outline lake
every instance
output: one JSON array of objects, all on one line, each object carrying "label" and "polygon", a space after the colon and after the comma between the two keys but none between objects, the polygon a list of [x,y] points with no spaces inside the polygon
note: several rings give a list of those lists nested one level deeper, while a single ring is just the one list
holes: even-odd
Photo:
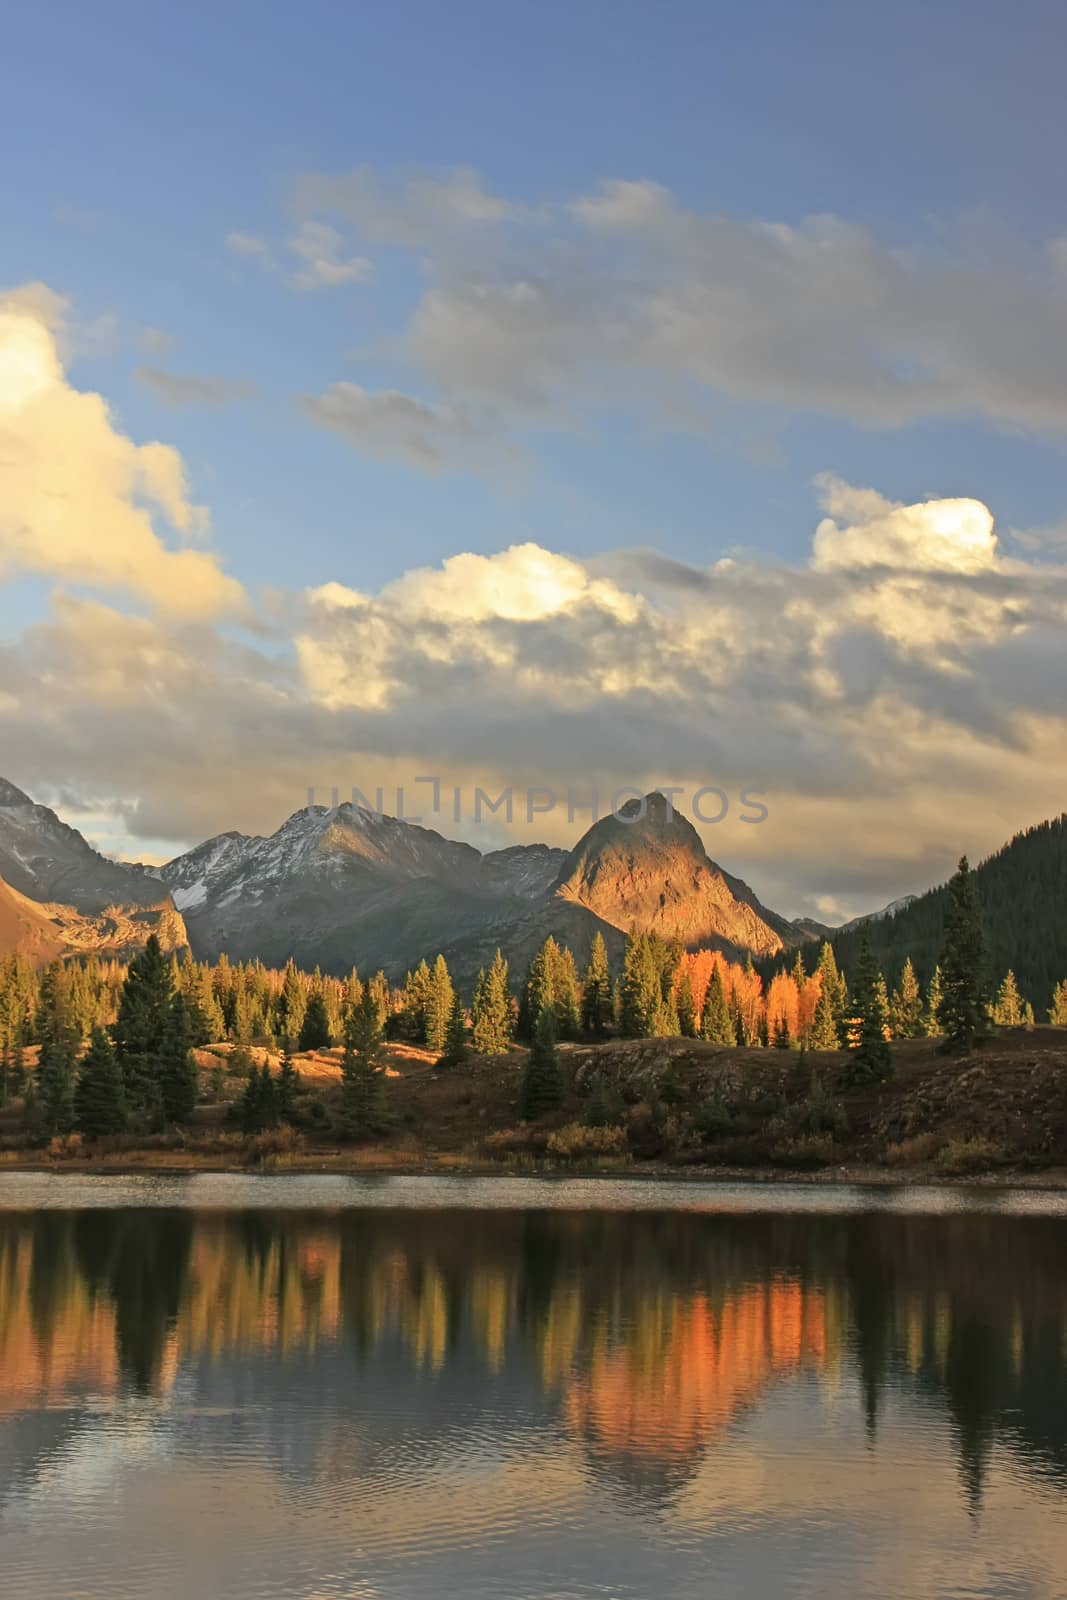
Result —
[{"label": "lake", "polygon": [[310,1600],[703,1600],[712,1596],[1051,1600],[1067,1593],[1067,1199],[1048,1193],[493,1179],[196,1176],[111,1178],[0,1174],[0,1571],[7,1600],[306,1597]]}]

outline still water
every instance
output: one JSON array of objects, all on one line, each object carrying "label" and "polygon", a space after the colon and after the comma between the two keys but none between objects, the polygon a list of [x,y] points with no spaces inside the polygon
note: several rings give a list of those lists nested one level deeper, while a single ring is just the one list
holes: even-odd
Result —
[{"label": "still water", "polygon": [[283,1596],[372,1600],[691,1600],[736,1595],[1040,1600],[1067,1595],[1067,1205],[1053,1195],[516,1181],[308,1178],[90,1179],[0,1176],[0,1583],[6,1599]]}]

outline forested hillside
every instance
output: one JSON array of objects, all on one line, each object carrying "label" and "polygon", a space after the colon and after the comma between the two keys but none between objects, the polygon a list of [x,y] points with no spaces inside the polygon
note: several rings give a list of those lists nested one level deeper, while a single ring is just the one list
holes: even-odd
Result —
[{"label": "forested hillside", "polygon": [[[1054,988],[1067,972],[1067,814],[1024,831],[974,870],[990,958],[990,975],[996,983],[1011,968],[1024,998],[1030,1001],[1039,1017],[1044,1017]],[[855,971],[863,938],[866,934],[884,972],[893,980],[909,956],[921,981],[928,981],[942,948],[947,892],[943,885],[923,895],[894,914],[866,922],[834,937],[833,944],[838,963],[850,978]]]}]

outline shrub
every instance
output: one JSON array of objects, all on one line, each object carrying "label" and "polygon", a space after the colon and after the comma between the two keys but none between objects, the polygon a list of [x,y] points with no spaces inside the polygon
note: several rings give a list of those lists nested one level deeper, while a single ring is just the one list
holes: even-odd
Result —
[{"label": "shrub", "polygon": [[520,1155],[544,1155],[548,1143],[549,1133],[546,1129],[526,1125],[496,1131],[481,1141],[484,1152],[494,1158],[503,1158]]},{"label": "shrub", "polygon": [[788,1122],[800,1134],[829,1134],[836,1138],[842,1138],[848,1129],[848,1119],[843,1107],[828,1096],[818,1076],[813,1070],[807,1097],[793,1105],[787,1113]]},{"label": "shrub", "polygon": [[285,1125],[246,1137],[243,1142],[244,1159],[249,1164],[265,1160],[266,1158],[297,1154],[304,1149],[304,1142],[302,1136],[290,1126]]},{"label": "shrub", "polygon": [[979,1135],[968,1138],[950,1139],[937,1157],[937,1164],[940,1170],[952,1174],[979,1171],[1002,1164],[1007,1157],[1003,1145],[987,1137]]},{"label": "shrub", "polygon": [[827,1132],[803,1134],[782,1140],[771,1147],[770,1154],[771,1160],[778,1164],[797,1168],[823,1166],[831,1163],[837,1156],[832,1136]]},{"label": "shrub", "polygon": [[566,1125],[549,1136],[546,1149],[548,1155],[562,1160],[578,1160],[628,1154],[627,1130],[621,1126],[589,1126],[574,1122]]},{"label": "shrub", "polygon": [[943,1136],[933,1132],[927,1132],[888,1145],[883,1158],[885,1164],[893,1166],[912,1166],[924,1164],[934,1159],[944,1144]]},{"label": "shrub", "polygon": [[49,1142],[47,1152],[50,1158],[57,1159],[71,1159],[83,1154],[83,1139],[80,1133],[74,1132],[52,1137]]},{"label": "shrub", "polygon": [[694,1127],[699,1136],[706,1140],[714,1139],[735,1130],[735,1117],[729,1106],[719,1099],[709,1098],[701,1103],[694,1112],[693,1123]]}]

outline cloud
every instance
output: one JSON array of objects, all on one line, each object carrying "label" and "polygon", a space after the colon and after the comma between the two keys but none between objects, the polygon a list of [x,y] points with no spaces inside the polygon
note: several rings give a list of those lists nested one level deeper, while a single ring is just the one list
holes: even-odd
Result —
[{"label": "cloud", "polygon": [[[394,789],[430,772],[465,789],[550,784],[609,795],[622,784],[720,785],[736,800],[731,818],[704,833],[711,852],[785,911],[814,914],[831,901],[845,917],[942,878],[963,849],[979,857],[1016,829],[1061,809],[1067,769],[1067,569],[1005,556],[980,502],[936,499],[910,505],[827,476],[817,486],[822,509],[807,562],[791,565],[733,557],[696,569],[641,550],[583,560],[530,542],[410,571],[375,594],[336,580],[279,603],[269,644],[251,649],[203,622],[123,615],[96,602],[57,597],[52,617],[0,651],[0,741],[10,775],[24,787],[61,783],[92,798],[112,794],[121,773],[133,837],[196,839],[225,828],[270,829],[303,801],[308,785]],[[761,828],[737,822],[740,789],[764,789],[771,816]],[[564,806],[542,829],[555,843],[574,839]],[[48,684],[46,717],[31,685]]]},{"label": "cloud", "polygon": [[308,220],[344,216],[368,242],[415,250],[430,281],[402,332],[403,351],[446,400],[495,411],[502,432],[532,410],[568,425],[579,407],[632,408],[669,428],[717,430],[725,402],[838,418],[867,428],[900,428],[930,418],[978,417],[1003,428],[1067,432],[1067,278],[1062,269],[1062,242],[1031,248],[1016,240],[1008,256],[968,227],[942,226],[917,239],[891,241],[830,215],[793,220],[740,218],[688,210],[657,183],[616,179],[562,204],[531,209],[498,197],[470,170],[386,185],[365,167],[347,175],[306,177],[297,187],[294,205]]},{"label": "cloud", "polygon": [[65,378],[55,324],[62,303],[33,289],[0,296],[0,571],[30,572],[134,595],[175,616],[214,616],[242,605],[241,587],[222,572],[215,557],[203,551],[167,548],[156,531],[155,520],[162,518],[184,539],[203,533],[207,514],[188,500],[183,462],[175,450],[157,441],[137,446],[116,428],[102,396],[74,389]]},{"label": "cloud", "polygon": [[370,391],[353,382],[337,382],[319,396],[305,396],[301,402],[304,412],[318,425],[336,432],[354,448],[379,459],[403,461],[426,472],[468,466],[482,457],[500,465],[507,455],[516,458],[519,452],[506,448],[484,434],[470,416],[458,408],[434,405],[394,390]]},{"label": "cloud", "polygon": [[295,206],[306,214],[332,213],[355,223],[368,240],[381,243],[418,246],[453,230],[478,229],[523,217],[522,209],[486,190],[479,174],[468,168],[455,169],[441,177],[420,174],[392,184],[382,183],[369,167],[362,167],[338,176],[317,174],[304,176],[296,187]]},{"label": "cloud", "polygon": [[215,407],[248,398],[254,393],[254,387],[248,380],[228,380],[224,378],[171,373],[154,366],[144,365],[136,369],[135,376],[138,381],[155,392],[157,396],[169,405],[176,407],[191,406]]},{"label": "cloud", "polygon": [[226,249],[232,254],[254,260],[269,261],[272,255],[271,249],[266,240],[259,236],[239,231],[232,231],[227,234],[225,242]]},{"label": "cloud", "polygon": [[303,264],[292,281],[299,288],[312,290],[337,287],[349,283],[365,281],[370,274],[372,263],[365,257],[341,257],[342,239],[336,230],[322,223],[307,221],[290,242],[290,248]]},{"label": "cloud", "polygon": [[166,354],[173,349],[177,341],[175,337],[164,330],[146,325],[140,331],[138,337],[138,345],[145,354],[157,356]]}]

